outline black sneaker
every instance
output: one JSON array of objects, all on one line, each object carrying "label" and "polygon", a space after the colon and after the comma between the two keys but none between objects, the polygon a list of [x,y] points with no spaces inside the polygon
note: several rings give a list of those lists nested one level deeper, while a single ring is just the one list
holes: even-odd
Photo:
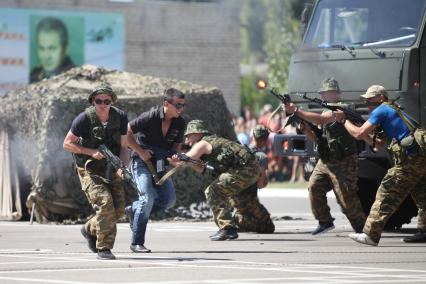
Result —
[{"label": "black sneaker", "polygon": [[97,259],[104,260],[114,260],[115,258],[115,257],[109,249],[104,249],[106,250],[99,250],[97,254]]},{"label": "black sneaker", "polygon": [[129,225],[131,230],[132,230],[133,218],[133,213],[132,206],[129,206],[125,207],[125,213],[129,221]]},{"label": "black sneaker", "polygon": [[312,233],[312,235],[315,235],[327,232],[335,228],[334,224],[332,223],[322,223],[324,224],[319,223],[317,227]]},{"label": "black sneaker", "polygon": [[91,251],[95,253],[97,252],[96,245],[97,238],[96,237],[89,234],[86,230],[84,226],[85,225],[83,225],[80,231],[84,238],[86,239],[88,247]]},{"label": "black sneaker", "polygon": [[422,230],[418,230],[414,235],[405,237],[403,239],[404,242],[411,243],[422,243],[426,242],[426,231]]},{"label": "black sneaker", "polygon": [[238,234],[236,229],[234,228],[229,228],[227,229],[221,229],[216,233],[215,234],[210,236],[210,239],[213,241],[217,241],[237,239],[238,238]]},{"label": "black sneaker", "polygon": [[151,251],[151,250],[147,248],[143,245],[131,245],[130,248],[133,252],[138,253],[150,253]]}]

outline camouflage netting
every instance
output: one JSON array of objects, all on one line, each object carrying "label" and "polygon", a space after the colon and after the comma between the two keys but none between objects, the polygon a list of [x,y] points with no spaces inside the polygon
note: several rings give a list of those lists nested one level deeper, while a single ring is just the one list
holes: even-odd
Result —
[{"label": "camouflage netting", "polygon": [[[82,218],[90,214],[91,209],[82,191],[73,167],[71,154],[63,150],[62,143],[74,117],[88,106],[87,97],[93,88],[103,82],[109,83],[118,95],[117,106],[127,112],[130,120],[151,107],[161,103],[164,89],[171,87],[177,88],[186,94],[186,107],[183,117],[188,121],[192,119],[203,119],[211,132],[230,138],[235,140],[235,134],[231,125],[231,117],[220,90],[171,79],[163,79],[95,67],[86,65],[69,71],[53,78],[29,85],[25,88],[7,93],[4,97],[0,97],[1,110],[0,115],[0,127],[7,130],[11,137],[12,154],[18,166],[21,184],[31,184],[31,191],[27,200],[27,207],[31,208],[35,204],[36,219],[40,222]],[[185,215],[190,207],[203,203],[204,197],[203,190],[209,181],[209,177],[199,175],[189,169],[184,169],[177,172],[173,178],[177,193],[176,209],[168,213],[176,216],[176,214]]]}]

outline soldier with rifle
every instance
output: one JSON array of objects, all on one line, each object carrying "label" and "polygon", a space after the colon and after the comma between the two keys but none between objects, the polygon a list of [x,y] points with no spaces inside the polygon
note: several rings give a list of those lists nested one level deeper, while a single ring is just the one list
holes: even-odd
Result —
[{"label": "soldier with rifle", "polygon": [[[214,168],[213,173],[214,180],[210,184],[205,191],[206,198],[209,205],[213,212],[214,221],[219,228],[218,232],[210,236],[211,241],[231,240],[238,238],[237,228],[232,215],[233,208],[230,199],[248,189],[251,185],[256,183],[259,177],[259,163],[254,154],[246,147],[236,142],[209,133],[202,120],[193,120],[188,123],[185,133],[186,143],[192,148],[185,154],[190,158],[197,161],[207,162]],[[202,173],[206,170],[206,166],[190,163],[191,167],[198,172]],[[176,154],[172,159],[174,163],[180,163]]]},{"label": "soldier with rifle", "polygon": [[373,85],[368,88],[366,93],[361,96],[366,102],[371,113],[367,121],[359,126],[350,121],[343,111],[336,111],[337,121],[341,123],[351,135],[357,139],[364,139],[370,136],[375,129],[380,126],[386,136],[381,141],[378,145],[384,146],[387,138],[390,142],[388,149],[393,165],[387,172],[378,189],[375,201],[372,206],[368,217],[362,231],[348,236],[356,242],[369,245],[377,246],[379,242],[386,223],[391,216],[395,212],[406,197],[410,194],[418,208],[419,215],[417,227],[418,231],[415,235],[403,238],[404,242],[426,242],[426,172],[425,168],[426,162],[426,131],[412,118],[393,102],[389,102],[387,90],[381,85]]},{"label": "soldier with rifle", "polygon": [[89,96],[88,100],[91,106],[77,116],[72,123],[71,128],[64,139],[63,148],[73,154],[82,189],[87,197],[95,212],[94,216],[88,220],[80,231],[87,241],[89,249],[97,254],[97,258],[102,260],[115,259],[111,251],[114,245],[117,231],[116,224],[119,219],[124,216],[125,196],[121,180],[122,170],[117,170],[108,163],[99,147],[104,144],[114,155],[119,156],[123,164],[127,164],[129,160],[127,145],[127,129],[128,119],[125,113],[111,105],[117,100],[117,96],[109,85],[101,85],[93,90]]},{"label": "soldier with rifle", "polygon": [[[316,235],[334,229],[334,219],[330,213],[330,209],[327,203],[327,192],[333,190],[336,196],[337,201],[350,223],[355,232],[361,232],[366,218],[361,203],[357,194],[358,188],[357,184],[358,176],[358,149],[356,140],[352,138],[342,125],[337,122],[333,111],[325,111],[321,114],[302,110],[293,103],[282,105],[286,112],[295,115],[304,120],[318,125],[322,125],[322,133],[321,137],[312,133],[312,130],[307,127],[305,122],[300,123],[300,130],[306,134],[309,139],[315,139],[318,145],[319,159],[310,177],[308,186],[309,192],[309,197],[313,214],[319,223],[317,227],[311,234]],[[337,81],[332,78],[328,78],[323,81],[322,86],[319,91],[324,101],[330,102],[331,104],[336,105],[340,99],[340,89]]]},{"label": "soldier with rifle", "polygon": [[266,146],[268,142],[269,132],[265,126],[257,124],[253,130],[253,137],[249,148],[254,154],[259,161],[259,178],[256,183],[253,184],[239,194],[233,196],[231,200],[231,205],[235,208],[234,219],[238,228],[238,231],[243,232],[273,233],[275,229],[275,226],[267,209],[260,202],[258,195],[258,190],[267,186],[268,182],[267,172],[268,166],[268,159],[266,155]]},{"label": "soldier with rifle", "polygon": [[167,209],[173,207],[176,201],[175,189],[170,178],[158,183],[161,178],[166,172],[167,157],[171,155],[175,150],[180,151],[185,127],[185,122],[181,115],[183,114],[185,105],[185,97],[183,93],[173,87],[165,90],[162,104],[154,107],[147,111],[141,114],[135,119],[129,122],[128,129],[128,145],[133,150],[131,167],[138,189],[144,196],[133,202],[132,206],[126,209],[130,216],[132,233],[130,250],[136,253],[146,253],[152,251],[145,247],[145,236],[147,224],[151,213]]}]

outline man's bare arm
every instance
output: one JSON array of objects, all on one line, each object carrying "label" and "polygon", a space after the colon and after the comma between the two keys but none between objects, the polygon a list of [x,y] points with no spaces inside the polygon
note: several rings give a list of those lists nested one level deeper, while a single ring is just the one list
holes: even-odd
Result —
[{"label": "man's bare arm", "polygon": [[96,149],[93,149],[85,147],[77,143],[79,139],[80,138],[76,136],[70,131],[69,131],[66,136],[63,143],[63,149],[69,152],[77,154],[82,154],[93,157],[95,159],[99,160],[105,157]]}]

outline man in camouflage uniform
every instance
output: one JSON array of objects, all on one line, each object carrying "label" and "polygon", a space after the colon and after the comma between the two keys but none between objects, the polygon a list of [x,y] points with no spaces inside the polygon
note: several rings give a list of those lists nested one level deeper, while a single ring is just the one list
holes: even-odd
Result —
[{"label": "man in camouflage uniform", "polygon": [[[206,162],[215,168],[213,174],[215,178],[205,191],[206,199],[212,210],[215,223],[219,227],[219,231],[209,238],[213,241],[232,239],[238,238],[236,226],[232,216],[231,198],[248,189],[250,185],[256,183],[259,177],[259,164],[254,154],[245,147],[237,142],[226,139],[215,135],[211,135],[204,126],[202,120],[193,120],[188,123],[185,133],[187,144],[192,148],[185,154],[189,157],[195,160]],[[193,169],[201,173],[205,170],[205,167],[190,163]],[[177,161],[175,156],[172,158]]]},{"label": "man in camouflage uniform", "polygon": [[364,139],[371,136],[374,129],[380,126],[386,135],[385,139],[378,139],[376,143],[377,147],[384,147],[386,139],[391,140],[388,149],[394,165],[389,169],[377,191],[376,199],[372,206],[368,217],[362,232],[348,235],[354,241],[364,244],[377,246],[380,240],[386,222],[410,193],[419,210],[418,231],[414,236],[404,238],[404,242],[426,242],[426,172],[425,168],[426,162],[426,131],[419,127],[418,123],[401,110],[398,106],[388,102],[388,94],[384,87],[377,85],[373,85],[361,97],[366,100],[371,114],[369,118],[363,125],[359,127],[344,119],[344,113],[340,111],[336,112],[337,120],[342,123],[351,135],[357,139]]},{"label": "man in camouflage uniform", "polygon": [[268,140],[269,132],[265,126],[261,125],[257,125],[253,130],[253,138],[249,149],[254,153],[260,164],[259,171],[259,178],[257,182],[248,187],[248,188],[232,198],[232,204],[235,209],[234,218],[239,231],[247,232],[268,233],[274,233],[275,227],[271,219],[270,214],[266,208],[261,204],[257,194],[258,189],[266,187],[268,180],[267,176],[268,160],[265,153]]},{"label": "man in camouflage uniform", "polygon": [[91,106],[77,116],[72,123],[71,128],[64,140],[63,146],[65,150],[73,153],[77,167],[77,171],[83,190],[96,213],[81,229],[81,233],[87,240],[89,249],[97,254],[97,259],[115,259],[115,256],[111,253],[115,240],[117,230],[116,226],[117,220],[124,216],[125,194],[119,177],[120,173],[115,173],[107,163],[102,154],[98,149],[101,144],[105,145],[126,164],[129,160],[127,148],[127,126],[128,120],[126,114],[112,105],[118,98],[109,85],[101,85],[91,93],[88,100]]},{"label": "man in camouflage uniform", "polygon": [[[301,118],[312,123],[323,126],[323,135],[321,139],[315,138],[318,144],[319,160],[314,169],[308,184],[310,204],[314,216],[319,222],[318,227],[311,233],[314,235],[326,232],[330,230],[334,229],[334,219],[331,215],[326,196],[327,192],[333,189],[338,203],[349,221],[354,231],[361,232],[366,218],[361,203],[357,194],[358,167],[357,144],[355,139],[351,137],[344,127],[336,121],[334,113],[330,111],[326,111],[321,114],[304,111],[292,103],[285,106],[285,110],[290,113],[294,113]],[[323,82],[319,92],[324,100],[330,103],[337,103],[340,99],[340,89],[336,80],[332,78],[327,78]],[[309,138],[314,139],[311,130],[303,123],[302,128]]]}]

